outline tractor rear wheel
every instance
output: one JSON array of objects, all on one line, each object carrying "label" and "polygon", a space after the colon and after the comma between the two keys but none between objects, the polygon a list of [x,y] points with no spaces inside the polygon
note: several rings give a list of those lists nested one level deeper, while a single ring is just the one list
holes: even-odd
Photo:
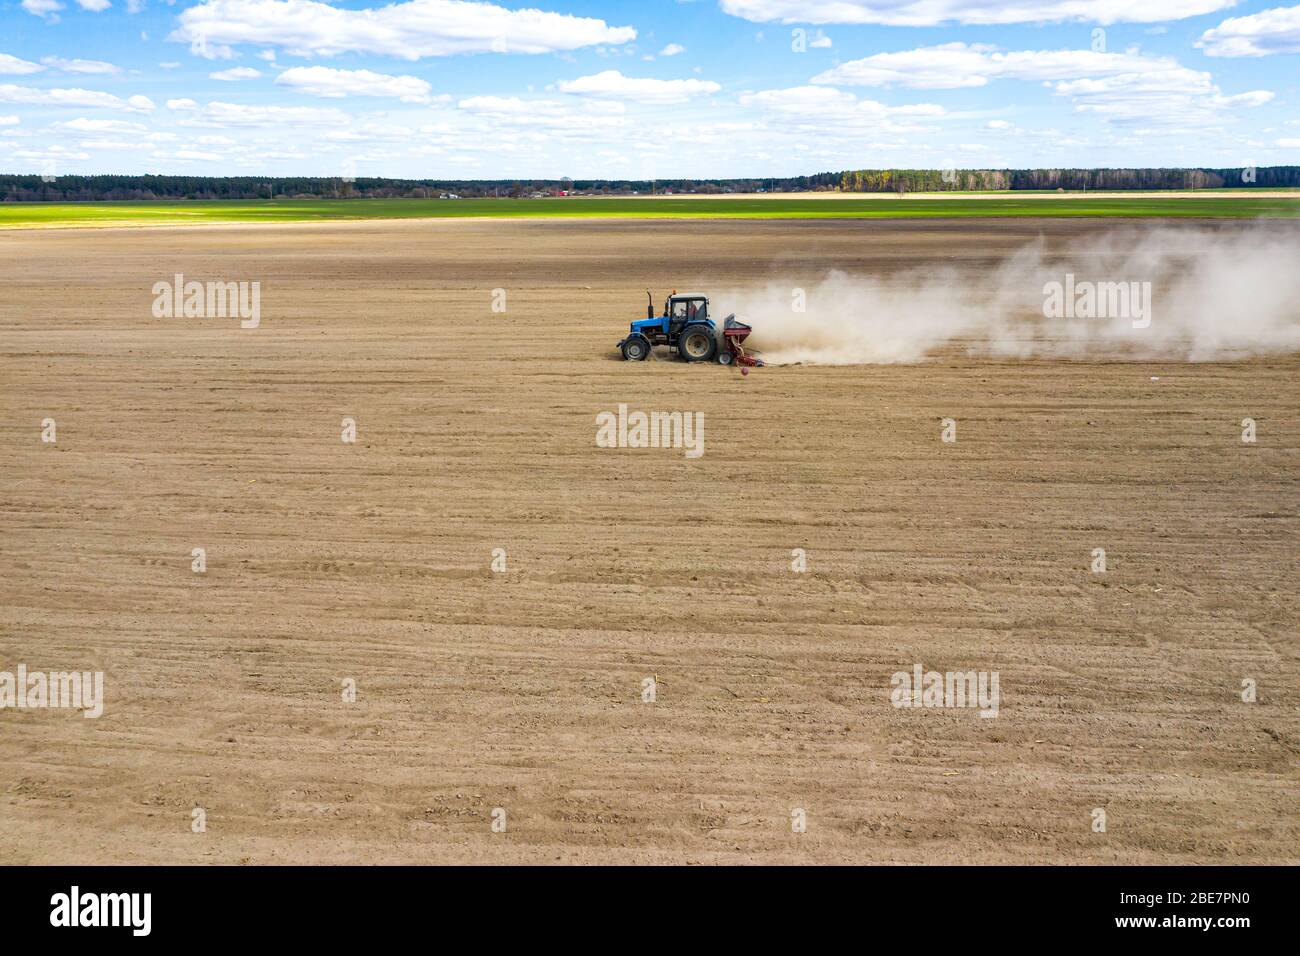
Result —
[{"label": "tractor rear wheel", "polygon": [[683,330],[678,340],[678,352],[689,362],[709,361],[715,357],[717,346],[714,330],[704,325],[692,325]]},{"label": "tractor rear wheel", "polygon": [[621,349],[624,359],[630,361],[641,361],[647,359],[650,353],[649,341],[640,335],[630,337],[623,342]]}]

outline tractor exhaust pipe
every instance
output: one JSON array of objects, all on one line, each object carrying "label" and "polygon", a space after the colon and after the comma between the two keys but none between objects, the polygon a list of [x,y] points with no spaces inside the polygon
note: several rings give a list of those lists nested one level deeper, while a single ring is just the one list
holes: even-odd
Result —
[{"label": "tractor exhaust pipe", "polygon": [[652,294],[650,290],[645,290],[648,298],[647,315],[647,319],[655,319],[653,300]]}]

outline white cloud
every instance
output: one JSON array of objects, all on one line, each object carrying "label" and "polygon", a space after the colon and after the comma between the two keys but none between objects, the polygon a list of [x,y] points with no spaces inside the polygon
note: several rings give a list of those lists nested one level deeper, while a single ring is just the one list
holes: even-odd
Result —
[{"label": "white cloud", "polygon": [[1247,16],[1227,19],[1218,26],[1206,31],[1195,44],[1209,56],[1220,57],[1258,57],[1273,54],[1289,54],[1300,53],[1300,6],[1287,8],[1274,8]]},{"label": "white cloud", "polygon": [[256,69],[249,67],[238,67],[210,73],[209,78],[215,80],[229,82],[234,82],[247,79],[255,79],[261,77],[261,72]]},{"label": "white cloud", "polygon": [[1005,120],[996,119],[988,121],[985,125],[985,128],[997,131],[1005,131],[1013,128],[1013,124]]},{"label": "white cloud", "polygon": [[463,111],[486,119],[495,125],[507,127],[540,127],[559,132],[577,132],[606,131],[623,126],[626,107],[618,101],[594,101],[579,104],[554,100],[491,96],[477,96],[460,100],[457,105]]},{"label": "white cloud", "polygon": [[186,98],[179,98],[177,99],[170,99],[166,101],[166,106],[170,109],[176,111],[193,111],[199,109],[199,104],[192,99]]},{"label": "white cloud", "polygon": [[563,104],[552,100],[527,100],[517,97],[477,96],[460,100],[458,106],[462,109],[474,112],[503,115],[527,115],[531,113],[561,109]]},{"label": "white cloud", "polygon": [[1085,50],[1029,51],[1001,52],[990,46],[957,42],[907,51],[880,54],[844,63],[812,78],[814,84],[882,86],[900,86],[923,89],[978,88],[996,79],[1043,83],[1058,95],[1073,99],[1076,111],[1121,121],[1144,120],[1160,125],[1175,123],[1195,124],[1225,110],[1256,106],[1273,98],[1273,94],[1263,89],[1227,97],[1214,83],[1210,74],[1185,68],[1171,57],[1145,55],[1137,52],[1107,53]]},{"label": "white cloud", "polygon": [[755,22],[872,24],[916,27],[955,23],[981,25],[1075,21],[1109,24],[1120,22],[1158,22],[1176,20],[1222,10],[1234,5],[1239,0],[1148,0],[1140,4],[1125,0],[918,0],[720,0],[723,12]]},{"label": "white cloud", "polygon": [[[191,41],[190,48],[190,54],[210,60],[229,60],[235,58],[235,52],[230,46],[222,44],[209,44],[201,30]],[[175,30],[167,39],[176,39]]]},{"label": "white cloud", "polygon": [[15,115],[0,115],[0,126],[9,126],[18,125],[20,121],[19,117]]},{"label": "white cloud", "polygon": [[147,97],[133,96],[126,100],[105,92],[80,89],[38,89],[10,84],[0,84],[0,102],[9,102],[48,106],[77,107],[92,107],[134,112],[151,112],[155,106]]},{"label": "white cloud", "polygon": [[140,149],[140,144],[134,141],[99,139],[93,140],[84,140],[79,143],[80,147],[84,149],[125,151],[136,150]]},{"label": "white cloud", "polygon": [[136,14],[142,12],[146,5],[145,0],[127,0],[127,12],[130,14]]},{"label": "white cloud", "polygon": [[39,160],[50,162],[58,160],[86,160],[90,158],[89,154],[72,150],[63,146],[53,145],[43,149],[31,150],[16,150],[12,155],[17,158]]},{"label": "white cloud", "polygon": [[1294,138],[1283,138],[1277,140],[1277,144],[1279,147],[1290,148],[1300,148],[1300,139]]},{"label": "white cloud", "polygon": [[45,68],[41,65],[6,54],[0,54],[0,74],[20,75],[40,72]]},{"label": "white cloud", "polygon": [[692,79],[662,80],[658,79],[626,77],[616,70],[610,70],[569,81],[558,81],[556,89],[564,93],[623,99],[651,103],[676,103],[688,100],[695,96],[714,94],[722,89],[717,82]]},{"label": "white cloud", "polygon": [[64,8],[64,4],[56,0],[22,0],[22,7],[28,12],[39,17],[57,20],[56,12]]},{"label": "white cloud", "polygon": [[180,13],[180,27],[169,37],[173,40],[223,45],[246,43],[278,47],[293,55],[327,57],[347,52],[370,53],[414,60],[424,57],[471,53],[543,53],[571,50],[596,44],[621,44],[636,39],[635,28],[608,26],[605,21],[531,9],[511,10],[489,3],[466,0],[408,0],[370,9],[352,10],[313,0],[207,0]]},{"label": "white cloud", "polygon": [[[172,108],[195,114],[181,121],[181,125],[216,128],[311,126],[327,127],[348,125],[351,121],[349,115],[337,109],[267,106],[251,106],[214,101],[197,111],[191,106]],[[168,101],[189,103],[193,101]]]},{"label": "white cloud", "polygon": [[683,45],[675,43],[668,43],[658,54],[659,56],[670,57],[683,53],[687,50]]},{"label": "white cloud", "polygon": [[416,77],[407,75],[395,76],[364,70],[340,70],[317,66],[290,68],[276,78],[276,84],[322,97],[338,98],[351,95],[395,98],[408,103],[426,103],[430,101],[430,83]]},{"label": "white cloud", "polygon": [[160,69],[171,70],[177,69],[182,65],[178,62],[174,61],[166,61],[159,64]]},{"label": "white cloud", "polygon": [[101,12],[110,8],[111,4],[110,0],[77,0],[78,5],[83,9],[93,12]]},{"label": "white cloud", "polygon": [[146,131],[148,127],[143,124],[123,120],[78,118],[73,120],[53,124],[55,128],[87,133],[129,133]]},{"label": "white cloud", "polygon": [[830,37],[826,35],[819,29],[808,44],[810,48],[829,48],[834,45]]},{"label": "white cloud", "polygon": [[985,86],[991,79],[1013,79],[1035,81],[1060,80],[1102,75],[1177,69],[1177,61],[1167,57],[1150,57],[1135,53],[1103,53],[1086,50],[1030,51],[1001,52],[988,45],[955,42],[894,53],[881,53],[842,64],[811,78],[814,84],[881,86],[895,85],[924,89],[942,89]]},{"label": "white cloud", "polygon": [[914,104],[892,107],[873,100],[860,100],[851,93],[823,86],[804,86],[743,94],[739,99],[742,105],[756,107],[785,126],[829,136],[840,130],[866,131],[878,133],[899,133],[921,129],[924,121],[944,118],[945,109],[937,104]]},{"label": "white cloud", "polygon": [[1064,81],[1052,84],[1052,89],[1059,95],[1073,98],[1076,112],[1093,113],[1108,119],[1123,121],[1139,120],[1158,125],[1185,124],[1189,126],[1205,122],[1228,110],[1257,107],[1274,99],[1274,93],[1261,90],[1226,96],[1213,82],[1210,74],[1180,67],[1173,70]]},{"label": "white cloud", "polygon": [[41,63],[66,73],[102,75],[115,74],[121,72],[120,68],[111,63],[96,60],[74,59],[67,59],[56,56],[47,56],[42,58]]}]

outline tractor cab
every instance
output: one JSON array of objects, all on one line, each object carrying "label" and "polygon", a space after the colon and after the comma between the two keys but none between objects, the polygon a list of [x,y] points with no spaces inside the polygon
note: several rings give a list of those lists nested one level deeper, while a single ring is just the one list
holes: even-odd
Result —
[{"label": "tractor cab", "polygon": [[708,297],[697,294],[673,294],[665,300],[664,317],[668,319],[666,331],[670,339],[675,339],[686,325],[698,322],[708,322]]}]

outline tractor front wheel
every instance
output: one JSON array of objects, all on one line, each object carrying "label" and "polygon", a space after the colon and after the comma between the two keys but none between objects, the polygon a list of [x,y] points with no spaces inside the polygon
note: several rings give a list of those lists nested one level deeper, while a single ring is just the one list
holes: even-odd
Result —
[{"label": "tractor front wheel", "polygon": [[678,352],[689,362],[709,361],[715,357],[717,346],[714,331],[706,326],[696,325],[685,328],[678,339]]},{"label": "tractor front wheel", "polygon": [[638,335],[627,338],[622,344],[621,349],[624,359],[630,361],[639,361],[646,360],[650,353],[650,343],[643,337]]}]

